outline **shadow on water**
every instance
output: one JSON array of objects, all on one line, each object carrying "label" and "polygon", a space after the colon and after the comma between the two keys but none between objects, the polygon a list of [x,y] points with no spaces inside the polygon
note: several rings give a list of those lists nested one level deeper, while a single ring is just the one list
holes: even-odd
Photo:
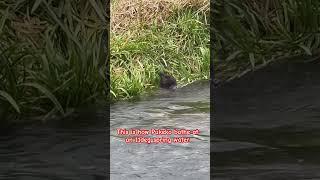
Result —
[{"label": "shadow on water", "polygon": [[[117,180],[146,179],[156,178],[161,179],[209,179],[209,83],[205,81],[200,81],[172,92],[162,90],[151,96],[145,97],[136,102],[120,102],[111,106],[111,132],[111,179]],[[108,121],[108,111],[106,107],[89,109],[67,119],[51,122],[45,125],[36,125],[28,126],[12,131],[8,134],[0,136],[0,179],[11,180],[15,179],[28,180],[106,180],[106,159],[107,147],[105,122]],[[116,134],[116,128],[173,128],[200,129],[200,135],[193,135],[189,144],[126,144],[123,137]]]},{"label": "shadow on water", "polygon": [[81,179],[88,180],[106,180],[106,140],[105,135],[106,133],[104,124],[107,116],[103,107],[101,111],[95,110],[83,110],[72,117],[58,121],[53,121],[46,124],[36,124],[18,128],[8,134],[0,136],[0,179],[9,180],[14,180],[18,179],[25,180],[77,180]]},{"label": "shadow on water", "polygon": [[[209,102],[210,90],[208,81],[199,81],[185,87],[179,88],[175,91],[161,90],[154,95],[144,98],[140,101],[132,103],[118,103],[111,107],[111,179],[119,180],[152,179],[175,179],[188,180],[199,179],[204,180],[209,179],[209,111]],[[144,143],[138,144],[128,144],[124,141],[126,136],[121,136],[117,134],[117,128],[127,128],[146,129],[150,130],[152,128],[159,129],[163,128],[170,129],[178,128],[179,129],[200,129],[200,135],[191,135],[191,142],[184,144],[173,143],[171,144],[162,143],[156,144],[148,144]]]},{"label": "shadow on water", "polygon": [[273,64],[273,65],[229,82],[213,90],[215,99],[214,102],[214,119],[213,126],[214,135],[212,151],[215,155],[214,160],[213,174],[215,179],[244,179],[248,180],[265,179],[269,180],[276,179],[320,179],[320,73],[320,63],[317,61],[306,63],[294,61]]}]

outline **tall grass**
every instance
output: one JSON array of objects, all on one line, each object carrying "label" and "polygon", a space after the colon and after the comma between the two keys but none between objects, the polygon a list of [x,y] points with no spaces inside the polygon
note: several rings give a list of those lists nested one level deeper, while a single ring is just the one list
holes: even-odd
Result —
[{"label": "tall grass", "polygon": [[136,97],[157,87],[159,79],[158,72],[164,71],[174,76],[181,85],[200,79],[208,79],[210,70],[209,37],[209,23],[206,21],[207,15],[204,11],[197,11],[200,9],[190,8],[184,8],[176,11],[160,23],[157,18],[154,22],[147,21],[136,28],[132,27],[120,32],[116,31],[111,31],[111,56],[110,60],[111,78],[111,95],[113,100],[128,99]]},{"label": "tall grass", "polygon": [[304,55],[309,56],[318,54],[320,45],[320,2],[315,0],[299,1],[301,0],[286,0],[280,1],[274,0],[260,1],[247,0],[243,1],[231,0],[221,0],[217,1],[213,1],[213,27],[212,25],[215,54],[215,66],[216,74],[220,79],[248,68],[255,69],[256,66],[266,64],[271,61],[278,58],[299,55]]},{"label": "tall grass", "polygon": [[65,116],[75,108],[94,102],[99,98],[103,97],[106,89],[105,83],[106,61],[105,52],[103,48],[103,42],[102,35],[106,28],[106,16],[103,5],[98,1],[73,0],[71,1],[32,1],[28,0],[16,1],[8,1],[0,1],[0,121],[4,121],[25,120],[31,117],[39,117],[42,121],[55,115]]}]

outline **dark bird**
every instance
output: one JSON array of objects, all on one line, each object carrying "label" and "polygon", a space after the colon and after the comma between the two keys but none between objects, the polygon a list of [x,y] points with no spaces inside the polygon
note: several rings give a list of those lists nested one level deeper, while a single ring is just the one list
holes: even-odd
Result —
[{"label": "dark bird", "polygon": [[160,77],[160,87],[166,89],[176,89],[177,84],[176,79],[172,76],[169,75],[162,72],[159,73]]}]

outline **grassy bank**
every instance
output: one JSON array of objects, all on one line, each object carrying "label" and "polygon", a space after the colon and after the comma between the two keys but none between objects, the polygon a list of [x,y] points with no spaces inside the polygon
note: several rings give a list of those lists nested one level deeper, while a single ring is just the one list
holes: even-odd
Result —
[{"label": "grassy bank", "polygon": [[94,102],[98,99],[105,96],[105,69],[106,58],[103,52],[102,36],[103,32],[106,28],[106,16],[102,4],[97,1],[74,0],[70,1],[31,1],[27,0],[17,1],[8,1],[0,1],[0,122],[17,122],[29,119],[38,119],[45,120],[55,115],[64,116],[72,112],[73,109]]},{"label": "grassy bank", "polygon": [[181,85],[200,79],[209,79],[210,58],[209,49],[209,6],[208,1],[173,1],[155,0],[151,1],[139,0],[132,1],[122,0],[112,2],[111,15],[112,22],[111,25],[111,56],[110,60],[111,78],[111,94],[113,100],[128,99],[135,97],[157,88],[159,79],[158,74],[160,71],[164,71],[174,76]]},{"label": "grassy bank", "polygon": [[268,64],[268,62],[286,57],[303,55],[308,56],[319,56],[320,40],[320,2],[313,0],[308,1],[290,0],[277,1],[277,0],[260,1],[246,0],[242,1],[232,0],[220,0],[218,1],[212,1],[214,9],[212,12],[213,22],[213,35],[212,39],[214,50],[214,59],[215,76],[219,79],[227,79],[248,69],[253,69]]}]

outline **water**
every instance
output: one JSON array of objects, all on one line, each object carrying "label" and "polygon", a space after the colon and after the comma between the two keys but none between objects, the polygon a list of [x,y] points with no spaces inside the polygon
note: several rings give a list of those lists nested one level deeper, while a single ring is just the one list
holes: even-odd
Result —
[{"label": "water", "polygon": [[[111,179],[117,180],[152,179],[199,179],[204,180],[209,179],[209,97],[210,88],[207,81],[200,81],[185,87],[178,89],[174,92],[168,91],[158,91],[155,95],[146,97],[136,102],[122,102],[111,106],[110,128],[111,140]],[[109,120],[107,107],[88,109],[77,117],[73,117],[44,125],[33,125],[18,129],[0,137],[0,179],[9,180],[79,180],[107,180],[106,173],[107,164],[106,159],[107,152],[106,131],[105,122]],[[191,142],[184,144],[128,144],[124,143],[124,137],[116,134],[117,128],[169,128],[200,129],[200,135],[191,135]]]},{"label": "water", "polygon": [[[209,129],[210,125],[209,114],[210,110],[209,105],[210,90],[208,81],[204,81],[195,83],[177,90],[173,92],[164,90],[151,97],[146,98],[142,101],[129,104],[121,103],[111,107],[111,179],[122,180],[146,179],[147,180],[154,179],[195,180],[193,179],[205,180],[210,178],[209,174],[210,160],[209,143],[210,137]],[[153,128],[158,129],[164,128],[169,129],[200,129],[200,135],[191,135],[191,142],[183,144],[176,143],[148,144],[128,144],[124,142],[126,136],[117,135],[118,128],[124,128],[149,129]]]},{"label": "water", "polygon": [[214,154],[214,165],[213,169],[214,179],[243,179],[247,180],[264,179],[268,180],[279,179],[283,180],[300,179],[320,179],[320,76],[320,66],[319,62],[306,63],[289,61],[284,63],[276,64],[262,70],[247,75],[223,85],[215,89],[214,114],[214,121],[213,125],[214,137],[212,145],[212,150]]},{"label": "water", "polygon": [[62,121],[58,123],[54,122],[44,125],[35,125],[19,128],[7,135],[0,136],[0,179],[9,180],[68,180],[84,179],[89,180],[106,180],[106,159],[105,128],[103,120],[105,116],[104,112],[93,111],[81,114],[80,118],[74,119],[74,122],[66,123]]},{"label": "water", "polygon": [[[264,179],[268,180],[315,179],[320,179],[320,70],[320,64],[316,62],[309,63],[293,62],[277,64],[225,84],[213,90],[215,95],[214,99],[213,128],[214,137],[211,150],[214,156],[214,166],[212,170],[215,179],[226,180],[249,180]],[[195,179],[204,180],[209,179],[209,124],[209,85],[207,81],[200,81],[172,92],[173,91],[159,91],[155,95],[146,97],[136,102],[121,102],[111,106],[110,128],[111,140],[111,179],[119,180],[150,179],[167,179],[182,180]],[[54,123],[46,125],[35,125],[16,130],[7,135],[0,136],[0,179],[45,180],[99,180],[106,179],[106,130],[105,123],[108,119],[108,112],[105,107],[83,112],[80,118],[74,118],[74,122],[66,123]],[[116,134],[119,128],[135,128],[139,129],[164,128],[170,129],[179,128],[200,130],[200,135],[191,135],[191,142],[184,144],[125,144],[125,136]]]}]

